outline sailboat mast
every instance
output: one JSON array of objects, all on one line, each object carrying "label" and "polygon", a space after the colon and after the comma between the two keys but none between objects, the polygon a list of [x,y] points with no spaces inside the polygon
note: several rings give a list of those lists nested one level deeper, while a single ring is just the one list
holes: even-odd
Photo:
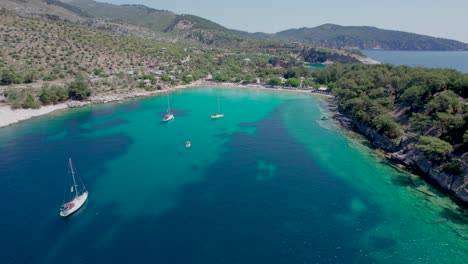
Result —
[{"label": "sailboat mast", "polygon": [[220,106],[219,95],[218,98],[218,113],[220,113]]},{"label": "sailboat mast", "polygon": [[167,95],[168,107],[168,113],[170,113],[170,105],[169,94]]},{"label": "sailboat mast", "polygon": [[69,164],[72,176],[74,186],[75,190],[75,196],[78,197],[78,192],[76,183],[75,178],[75,171],[74,173],[72,162],[70,157],[69,159]]}]

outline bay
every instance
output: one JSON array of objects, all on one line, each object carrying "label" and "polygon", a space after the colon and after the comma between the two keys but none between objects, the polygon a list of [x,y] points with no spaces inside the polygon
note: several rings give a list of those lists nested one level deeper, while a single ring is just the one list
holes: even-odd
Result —
[{"label": "bay", "polygon": [[383,63],[388,63],[396,65],[400,65],[417,66],[433,68],[445,68],[454,69],[463,73],[468,73],[468,51],[399,51],[377,50],[360,50],[364,55]]},{"label": "bay", "polygon": [[[326,263],[465,263],[468,253],[466,213],[449,199],[414,176],[398,171],[379,158],[358,139],[351,139],[330,120],[321,120],[321,116],[330,115],[321,99],[306,94],[227,88],[198,88],[170,94],[176,119],[169,123],[161,123],[166,106],[166,98],[162,97],[68,110],[0,129],[0,199],[3,205],[0,221],[0,263]],[[66,219],[60,218],[58,208],[62,200],[68,157],[72,157],[78,171],[90,191],[89,200],[79,212]],[[213,121],[209,117],[217,110],[218,95],[225,118]],[[186,139],[193,143],[190,149],[185,148]],[[428,196],[420,191],[435,194]]]}]

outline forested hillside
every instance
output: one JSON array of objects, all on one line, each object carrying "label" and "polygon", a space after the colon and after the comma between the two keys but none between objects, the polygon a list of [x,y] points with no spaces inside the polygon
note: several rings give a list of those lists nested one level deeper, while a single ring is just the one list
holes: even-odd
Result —
[{"label": "forested hillside", "polygon": [[[45,104],[58,102],[68,99],[61,94],[56,96],[59,100],[42,100],[40,88],[52,85],[56,88],[68,88],[74,80],[91,87],[93,93],[109,92],[114,93],[136,89],[152,90],[160,89],[209,77],[217,81],[233,82],[237,83],[266,82],[272,77],[279,76],[292,69],[299,69],[303,72],[310,72],[303,65],[300,55],[307,50],[313,53],[313,48],[274,42],[244,42],[235,49],[224,49],[213,47],[195,41],[183,41],[171,42],[114,33],[110,31],[89,29],[72,22],[23,17],[5,14],[0,14],[0,79],[0,91],[6,89],[4,101],[16,108],[24,108],[39,107],[41,103]],[[82,100],[91,94],[85,96],[78,96]],[[54,89],[58,94],[61,89]],[[151,83],[143,83],[147,79]]]},{"label": "forested hillside", "polygon": [[275,36],[282,39],[301,42],[320,46],[335,47],[348,47],[362,49],[408,50],[468,50],[468,44],[458,41],[440,38],[405,32],[392,30],[387,30],[366,26],[343,26],[331,24],[326,24],[312,28],[303,28],[286,30],[276,33]]},{"label": "forested hillside", "polygon": [[439,183],[443,188],[447,189],[464,201],[468,202],[468,100],[468,74],[462,74],[454,70],[415,68],[404,66],[380,65],[334,65],[330,68],[315,73],[315,81],[329,86],[336,97],[340,110],[347,116],[351,118],[358,129],[372,140],[375,146],[393,153],[391,157],[421,170]]}]

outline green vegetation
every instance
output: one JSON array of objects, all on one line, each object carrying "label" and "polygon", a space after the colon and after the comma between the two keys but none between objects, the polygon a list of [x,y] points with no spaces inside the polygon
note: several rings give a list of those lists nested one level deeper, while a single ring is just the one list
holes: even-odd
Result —
[{"label": "green vegetation", "polygon": [[211,21],[194,15],[178,15],[169,11],[153,9],[142,5],[117,5],[87,0],[72,0],[66,3],[55,0],[48,0],[49,3],[57,5],[86,18],[92,16],[104,18],[113,21],[120,21],[145,28],[155,32],[168,32],[181,35],[207,44],[230,46],[241,43],[246,38],[254,40],[284,40],[297,41],[319,46],[338,47],[356,47],[363,49],[381,48],[386,49],[409,50],[463,50],[468,48],[465,43],[398,31],[384,30],[372,27],[357,27],[328,24],[312,28],[291,29],[274,34],[256,33],[250,33],[229,29]]},{"label": "green vegetation", "polygon": [[4,93],[5,101],[9,104],[10,104],[12,109],[26,108],[25,109],[31,108],[35,109],[40,108],[41,104],[40,102],[36,100],[32,89],[27,88],[29,89],[8,89],[4,91]]},{"label": "green vegetation", "polygon": [[18,84],[25,83],[30,83],[34,82],[37,78],[36,77],[36,73],[34,70],[27,68],[22,69],[21,71],[11,66],[10,67],[6,67],[0,68],[0,85]]},{"label": "green vegetation", "polygon": [[41,104],[37,101],[36,100],[32,94],[27,94],[25,99],[22,105],[22,108],[26,109],[31,108],[36,109],[40,108]]},{"label": "green vegetation", "polygon": [[88,84],[84,79],[80,78],[79,78],[70,83],[68,94],[70,99],[77,100],[82,100],[86,99],[90,96],[92,92]]},{"label": "green vegetation", "polygon": [[286,86],[295,87],[296,87],[300,86],[301,82],[299,79],[295,78],[288,78],[285,83]]},{"label": "green vegetation", "polygon": [[343,26],[331,24],[325,24],[317,27],[309,28],[291,29],[276,33],[275,37],[287,40],[307,43],[320,46],[337,47],[356,47],[360,49],[370,49],[379,48],[387,50],[464,50],[468,49],[467,44],[458,41],[438,38],[399,31],[385,30],[373,27],[363,26]]},{"label": "green vegetation", "polygon": [[42,104],[44,105],[55,104],[60,103],[66,101],[69,97],[69,90],[63,87],[55,86],[48,87],[50,86],[44,86],[41,90],[39,95],[39,99]]},{"label": "green vegetation", "polygon": [[278,86],[282,84],[281,81],[282,80],[278,77],[272,77],[268,82],[269,85]]},{"label": "green vegetation", "polygon": [[420,139],[420,143],[416,145],[416,148],[424,152],[430,157],[434,159],[437,159],[445,157],[449,153],[453,152],[453,148],[449,143],[442,140],[438,138],[430,136],[421,136]]},{"label": "green vegetation", "polygon": [[[44,89],[27,89],[36,102],[44,105],[62,102],[67,99],[84,100],[92,93],[96,94],[119,90],[126,92],[136,89],[150,90],[167,88],[171,86],[206,78],[211,75],[213,80],[218,81],[248,84],[272,80],[275,85],[281,85],[280,76],[290,76],[287,85],[296,87],[305,84],[313,84],[310,67],[304,67],[299,54],[313,48],[272,41],[259,41],[241,40],[236,47],[229,50],[188,41],[168,42],[128,35],[114,34],[107,31],[92,30],[65,21],[45,20],[4,15],[0,21],[0,45],[5,48],[1,49],[0,85],[13,85],[19,89],[23,89],[27,83],[45,82]],[[18,99],[5,99],[6,102],[17,107],[30,106],[31,100],[24,104],[26,97]],[[31,43],[27,49],[20,43]],[[69,93],[65,99],[64,88]],[[303,77],[304,84],[298,79]],[[150,80],[150,85],[144,80]]]},{"label": "green vegetation", "polygon": [[[265,81],[271,78],[289,74],[293,77],[310,77],[310,68],[303,67],[300,58],[302,53],[313,48],[272,41],[257,41],[243,40],[235,45],[231,42],[228,47],[235,46],[230,50],[205,45],[199,43],[180,41],[172,43],[127,35],[115,34],[104,31],[86,29],[71,23],[5,16],[0,21],[0,46],[5,47],[2,51],[2,64],[0,64],[0,85],[4,85],[34,82],[38,80],[49,81],[59,80],[63,82],[80,77],[87,78],[117,76],[123,79],[128,71],[145,75],[160,75],[162,81],[170,83],[187,82],[191,74],[193,80],[205,78],[210,74],[218,80],[250,83],[258,78]],[[154,74],[147,68],[154,64],[153,70],[162,73]],[[27,50],[21,43],[32,43]]]},{"label": "green vegetation", "polygon": [[395,139],[402,135],[402,131],[401,126],[390,116],[387,114],[381,114],[375,118],[373,122],[375,127],[380,134],[385,135],[392,139]]},{"label": "green vegetation", "polygon": [[[402,137],[411,138],[418,142],[414,147],[424,153],[427,157],[436,162],[446,163],[450,161],[452,170],[456,166],[452,164],[467,163],[466,149],[468,145],[468,107],[467,103],[468,87],[466,83],[467,74],[462,74],[454,70],[438,69],[413,68],[405,66],[379,65],[333,65],[326,69],[314,72],[315,81],[330,88],[332,93],[336,96],[339,107],[346,115],[385,136],[394,140],[396,146]],[[449,155],[452,159],[446,159]]]},{"label": "green vegetation", "polygon": [[78,78],[71,82],[68,86],[64,87],[54,85],[49,87],[46,83],[39,91],[31,88],[18,89],[14,88],[9,88],[5,90],[3,94],[6,102],[14,109],[23,108],[39,108],[43,105],[57,104],[58,103],[64,102],[69,99],[78,100],[85,100],[91,95],[92,91],[86,81],[82,78]]}]

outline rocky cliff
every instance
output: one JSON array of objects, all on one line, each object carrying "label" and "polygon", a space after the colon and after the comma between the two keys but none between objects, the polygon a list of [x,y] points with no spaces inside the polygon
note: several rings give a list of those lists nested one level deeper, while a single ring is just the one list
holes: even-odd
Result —
[{"label": "rocky cliff", "polygon": [[348,114],[339,108],[339,112],[335,115],[335,119],[345,128],[355,130],[369,139],[373,146],[386,152],[386,157],[396,163],[401,164],[413,171],[421,175],[425,180],[453,197],[466,208],[468,207],[468,164],[465,162],[462,163],[462,171],[461,175],[452,175],[444,171],[441,167],[439,163],[430,160],[420,151],[414,147],[417,142],[417,138],[411,135],[404,135],[397,141],[393,140],[386,136],[379,134],[376,130],[365,125],[350,118]]}]

